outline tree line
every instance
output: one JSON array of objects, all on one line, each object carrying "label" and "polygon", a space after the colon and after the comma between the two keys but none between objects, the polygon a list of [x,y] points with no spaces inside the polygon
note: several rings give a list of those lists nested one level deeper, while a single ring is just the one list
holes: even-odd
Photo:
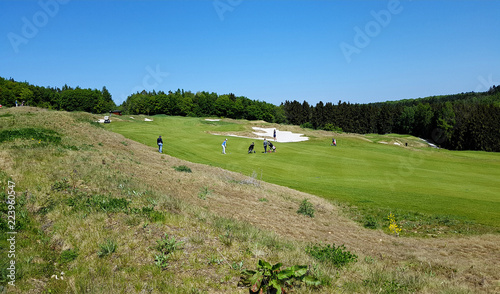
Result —
[{"label": "tree line", "polygon": [[[500,151],[500,86],[492,86],[487,92],[471,92],[459,94],[365,104],[354,104],[340,101],[336,104],[319,102],[314,107],[306,101],[286,101],[279,106],[230,93],[221,95],[213,92],[192,92],[179,89],[174,92],[143,91],[132,94],[117,108],[125,114],[141,114],[154,115],[159,114],[200,117],[209,116],[227,117],[235,119],[262,120],[269,122],[298,125],[309,128],[340,132],[346,132],[363,134],[374,133],[384,134],[389,133],[408,134],[431,140],[441,147],[453,150],[467,150]],[[27,105],[60,110],[105,113],[115,109],[116,105],[105,86],[102,90],[73,88],[66,85],[61,88],[41,87],[0,77],[0,104],[13,107],[16,100]]]},{"label": "tree line", "polygon": [[157,91],[148,92],[144,91],[130,95],[120,107],[125,113],[132,114],[146,114],[151,115],[160,114],[186,116],[198,117],[211,116],[226,117],[236,119],[261,120],[278,123],[285,123],[285,115],[282,108],[266,102],[256,100],[252,100],[243,96],[236,96],[232,93],[228,94],[218,95],[217,93],[201,92],[194,93],[179,89],[175,92],[169,91],[166,93],[162,91],[156,92]]},{"label": "tree line", "polygon": [[22,104],[30,106],[59,110],[74,111],[83,111],[93,113],[104,113],[108,112],[116,107],[111,95],[104,85],[103,90],[93,89],[83,89],[79,87],[73,88],[65,85],[61,88],[44,87],[32,85],[26,82],[17,82],[12,79],[5,79],[0,76],[0,104],[9,107],[15,106],[16,100],[20,106]]},{"label": "tree line", "polygon": [[454,150],[467,150],[500,151],[500,86],[492,86],[489,91],[480,93],[472,92],[453,95],[440,96],[365,104],[353,104],[340,101],[336,104],[319,102],[314,106],[309,105],[307,101],[286,101],[283,105],[287,123],[298,125],[311,128],[364,134],[369,133],[375,133],[384,134],[389,133],[408,134],[431,140],[443,148]]}]

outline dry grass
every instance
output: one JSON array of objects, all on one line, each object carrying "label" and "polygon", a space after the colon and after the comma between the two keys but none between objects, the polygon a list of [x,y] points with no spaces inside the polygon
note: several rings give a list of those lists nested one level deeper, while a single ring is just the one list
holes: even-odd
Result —
[{"label": "dry grass", "polygon": [[[27,207],[41,233],[23,232],[27,241],[19,243],[19,260],[34,257],[24,268],[24,274],[15,288],[8,288],[11,293],[55,293],[248,293],[246,289],[236,288],[240,272],[232,266],[242,261],[245,268],[254,268],[260,258],[289,265],[315,263],[302,249],[311,242],[343,244],[359,256],[359,262],[341,270],[317,263],[315,272],[320,276],[330,277],[331,285],[318,290],[300,289],[299,293],[330,293],[334,292],[365,293],[383,292],[388,293],[466,293],[477,292],[492,293],[500,291],[500,235],[490,235],[437,239],[396,238],[377,230],[369,230],[343,216],[339,207],[323,199],[283,187],[262,182],[255,178],[204,165],[195,164],[157,153],[154,149],[126,139],[89,123],[90,119],[98,119],[88,114],[59,112],[24,107],[5,110],[15,115],[15,127],[37,126],[55,130],[62,135],[62,146],[16,149],[22,142],[2,142],[0,168],[16,182],[18,193],[29,199]],[[150,206],[164,215],[166,219],[157,222],[138,214],[75,211],[66,204],[69,198],[84,194],[89,195],[98,194],[127,199],[132,207],[140,208]],[[173,255],[166,270],[162,270],[154,265],[155,244],[166,233],[183,242],[183,248]],[[97,254],[98,245],[111,238],[117,245],[117,252],[101,259]],[[313,204],[316,210],[314,218],[296,214],[297,208],[305,197]],[[58,263],[57,258],[61,250],[77,249],[79,254],[76,260],[67,264]],[[55,192],[51,187],[65,177],[72,188]],[[193,173],[176,172],[173,166],[187,165]],[[61,270],[66,272],[64,280],[56,280],[50,277]],[[211,190],[204,199],[198,195],[204,190]],[[45,213],[39,213],[43,207],[52,207]],[[78,151],[63,147],[77,145]]]}]

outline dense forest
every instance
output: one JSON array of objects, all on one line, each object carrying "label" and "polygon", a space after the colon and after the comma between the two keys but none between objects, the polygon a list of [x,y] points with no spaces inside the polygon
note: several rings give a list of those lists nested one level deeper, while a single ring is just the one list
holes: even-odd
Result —
[{"label": "dense forest", "polygon": [[306,102],[286,101],[283,105],[287,123],[318,129],[365,134],[366,133],[377,133],[381,134],[390,133],[408,134],[431,140],[441,147],[453,150],[467,150],[500,151],[500,86],[493,86],[486,92],[477,93],[473,92],[451,95],[368,104],[352,104],[340,101],[336,104],[319,102],[313,107]]},{"label": "dense forest", "polygon": [[232,118],[237,119],[260,120],[264,120],[268,122],[285,123],[285,115],[282,108],[269,103],[254,100],[241,96],[238,97],[231,93],[222,95],[216,93],[200,92],[195,93],[178,89],[177,91],[165,93],[161,91],[157,92],[143,92],[130,95],[120,107],[125,113],[134,114],[147,114],[149,115],[160,114],[201,117],[206,116],[215,116]]},{"label": "dense forest", "polygon": [[73,111],[83,111],[93,113],[103,113],[108,112],[116,107],[111,95],[105,86],[102,90],[94,89],[82,89],[78,87],[74,88],[65,85],[61,88],[54,88],[31,85],[26,82],[17,82],[12,79],[8,80],[0,77],[0,104],[8,107],[15,106],[16,101],[20,104],[51,109]]},{"label": "dense forest", "polygon": [[[314,107],[306,101],[286,101],[279,106],[231,94],[218,95],[217,93],[201,92],[194,93],[178,89],[174,92],[148,92],[144,91],[130,95],[118,108],[126,114],[145,114],[150,115],[161,114],[198,117],[209,116],[227,117],[236,119],[263,120],[269,122],[299,125],[306,128],[321,129],[329,131],[359,133],[390,133],[409,134],[431,140],[441,147],[453,150],[467,150],[500,151],[500,86],[492,86],[489,91],[464,93],[460,94],[366,104],[354,104],[340,101],[336,104],[319,102]],[[7,80],[0,77],[0,105],[14,106],[16,100],[27,105],[67,111],[84,111],[94,113],[105,113],[117,108],[105,86],[102,90],[73,88],[64,85],[61,89],[57,88],[34,86],[24,82],[17,82],[11,79]]]}]

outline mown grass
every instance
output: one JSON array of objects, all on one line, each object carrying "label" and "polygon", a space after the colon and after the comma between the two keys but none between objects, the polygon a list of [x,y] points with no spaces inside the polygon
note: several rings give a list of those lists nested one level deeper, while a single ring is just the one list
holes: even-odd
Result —
[{"label": "mown grass", "polygon": [[[464,233],[480,233],[496,231],[500,223],[500,155],[495,153],[438,150],[424,147],[413,147],[422,145],[417,139],[409,136],[391,134],[386,136],[376,135],[361,136],[332,134],[301,129],[296,132],[308,132],[311,140],[298,143],[276,143],[278,152],[271,154],[262,154],[263,148],[256,142],[257,154],[247,154],[248,145],[256,139],[229,137],[225,156],[220,153],[220,144],[228,134],[246,131],[251,132],[250,126],[246,121],[210,122],[198,118],[154,117],[154,122],[113,122],[107,128],[146,145],[154,146],[157,135],[163,135],[165,152],[180,159],[217,166],[245,174],[259,173],[264,181],[278,184],[358,207],[363,214],[368,215],[381,207],[386,212],[394,211],[401,220],[408,215],[421,215],[424,223],[434,218],[439,226],[462,222],[465,226],[478,225],[477,229],[467,230],[452,226],[446,231]],[[330,146],[331,136],[336,136],[338,147]],[[400,146],[376,143],[381,141],[398,142]]]}]

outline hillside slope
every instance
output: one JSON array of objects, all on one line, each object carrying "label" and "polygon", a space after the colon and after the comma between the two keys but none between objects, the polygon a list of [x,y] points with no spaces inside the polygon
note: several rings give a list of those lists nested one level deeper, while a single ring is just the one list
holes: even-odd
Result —
[{"label": "hillside slope", "polygon": [[[97,117],[84,113],[57,112],[27,107],[4,109],[0,113],[0,185],[5,198],[10,180],[16,193],[16,226],[15,259],[7,256],[9,229],[3,220],[1,245],[2,283],[11,293],[248,293],[248,289],[237,287],[241,268],[255,269],[259,258],[288,266],[299,264],[309,265],[312,273],[326,284],[318,289],[301,288],[295,293],[331,293],[336,292],[359,293],[459,293],[500,291],[500,235],[488,235],[460,238],[432,239],[399,238],[363,228],[343,216],[338,207],[323,199],[218,168],[183,161],[167,155],[158,154],[156,150],[105,130],[93,122]],[[359,256],[358,262],[341,269],[315,260],[303,250],[312,242],[345,244],[346,248]],[[180,243],[162,266],[158,266],[158,243],[166,235]],[[317,211],[313,218],[295,213],[303,199],[309,199]],[[17,263],[15,286],[7,285],[9,279],[6,265],[13,260]],[[1,218],[5,220],[9,208],[3,205]],[[182,166],[192,169],[190,173],[175,170]]]}]

